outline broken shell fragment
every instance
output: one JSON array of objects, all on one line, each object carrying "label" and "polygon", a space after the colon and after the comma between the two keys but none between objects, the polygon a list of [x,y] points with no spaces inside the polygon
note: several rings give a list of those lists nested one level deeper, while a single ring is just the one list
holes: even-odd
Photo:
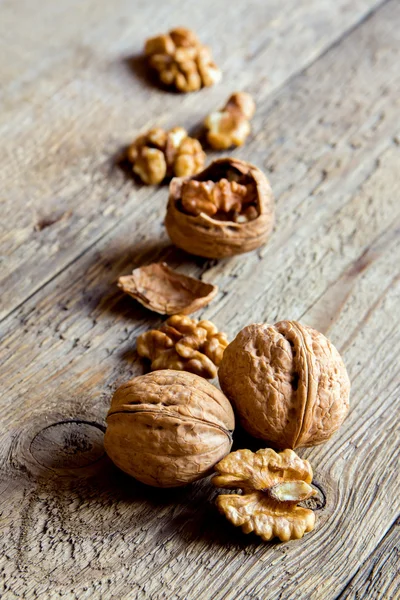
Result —
[{"label": "broken shell fragment", "polygon": [[184,275],[173,270],[165,263],[154,263],[147,266],[137,268],[129,276],[121,276],[118,281],[118,287],[149,309],[160,314],[172,315],[177,313],[188,315],[207,305],[216,295],[218,290],[217,286],[203,282],[195,278]]}]

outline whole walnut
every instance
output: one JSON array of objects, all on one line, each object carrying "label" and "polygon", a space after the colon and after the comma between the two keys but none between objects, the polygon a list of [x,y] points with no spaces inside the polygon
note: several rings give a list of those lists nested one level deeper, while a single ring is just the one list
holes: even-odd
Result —
[{"label": "whole walnut", "polygon": [[234,417],[231,405],[222,392],[202,378],[192,373],[162,370],[129,380],[115,391],[107,418],[107,427],[104,443],[107,454],[118,467],[143,483],[158,487],[173,487],[182,486],[208,475],[216,463],[229,453],[232,443],[232,432],[234,428]]},{"label": "whole walnut", "polygon": [[253,436],[267,440],[277,448],[288,448],[316,445],[326,441],[341,425],[349,409],[350,382],[345,366],[339,353],[324,335],[309,327],[294,321],[281,321],[274,325],[254,324],[245,327],[225,350],[219,370],[219,380],[222,389],[233,404],[244,428]]},{"label": "whole walnut", "polygon": [[265,243],[270,235],[274,221],[274,201],[272,191],[265,175],[256,167],[246,162],[231,158],[224,158],[215,161],[201,172],[189,178],[174,178],[170,185],[170,193],[165,222],[166,228],[172,242],[178,247],[192,254],[210,258],[221,258],[250,251]]}]

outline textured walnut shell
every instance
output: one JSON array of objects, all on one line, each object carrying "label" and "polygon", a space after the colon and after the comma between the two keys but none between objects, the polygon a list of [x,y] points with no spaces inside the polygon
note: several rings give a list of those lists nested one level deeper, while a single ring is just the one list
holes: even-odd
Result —
[{"label": "textured walnut shell", "polygon": [[189,179],[200,181],[206,181],[211,180],[216,182],[232,173],[241,178],[240,183],[255,184],[256,192],[256,205],[259,215],[254,220],[243,223],[238,223],[218,220],[203,213],[197,216],[187,214],[181,210],[180,205],[181,189],[184,178],[174,178],[170,185],[170,193],[165,222],[166,228],[172,242],[178,247],[192,254],[210,258],[221,258],[248,252],[264,244],[270,235],[274,221],[274,203],[272,191],[265,175],[256,167],[246,162],[231,158],[224,158],[215,161],[203,171]]},{"label": "textured walnut shell", "polygon": [[316,445],[326,441],[340,426],[348,412],[349,404],[350,383],[346,369],[338,352],[325,336],[313,329],[293,321],[282,321],[274,325],[254,324],[245,327],[225,350],[219,370],[219,380],[222,389],[234,405],[243,426],[253,436],[267,440],[277,448],[288,448]]},{"label": "textured walnut shell", "polygon": [[118,286],[147,308],[161,314],[173,315],[177,313],[187,315],[192,313],[207,305],[215,296],[218,290],[217,286],[203,282],[199,280],[179,273],[169,268],[166,263],[155,263],[135,269],[131,275],[119,277]]},{"label": "textured walnut shell", "polygon": [[231,405],[222,392],[202,378],[192,373],[161,370],[128,381],[115,391],[107,418],[107,428],[104,441],[106,452],[114,463],[125,472],[146,484],[158,487],[173,487],[185,485],[209,474],[216,463],[229,453],[232,443],[231,431],[234,427],[234,417]]}]

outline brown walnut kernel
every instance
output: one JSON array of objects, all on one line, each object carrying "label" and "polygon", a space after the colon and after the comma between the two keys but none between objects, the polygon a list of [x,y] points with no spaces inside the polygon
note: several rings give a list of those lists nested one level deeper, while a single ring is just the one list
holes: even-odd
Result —
[{"label": "brown walnut kernel", "polygon": [[251,131],[250,122],[255,112],[255,104],[250,94],[243,92],[238,92],[231,95],[223,109],[212,113],[205,119],[205,126],[207,130],[207,139],[211,147],[215,149],[227,149],[233,146],[241,146],[245,141]]},{"label": "brown walnut kernel", "polygon": [[340,427],[349,409],[350,382],[344,363],[338,351],[324,335],[309,327],[294,321],[282,321],[274,325],[253,324],[244,328],[226,349],[219,370],[219,379],[221,388],[234,405],[242,425],[252,436],[266,440],[272,445],[279,448],[292,448],[315,445],[325,442]]},{"label": "brown walnut kernel", "polygon": [[216,219],[228,221],[233,221],[237,223],[243,223],[255,219],[258,215],[255,203],[256,200],[254,186],[250,185],[242,185],[234,181],[229,181],[224,178],[217,182],[209,181],[204,182],[192,180],[185,181],[182,186],[181,199],[182,208],[189,214],[197,216],[203,213]]},{"label": "brown walnut kernel", "polygon": [[181,127],[175,127],[167,132],[160,128],[155,128],[140,136],[128,147],[127,156],[133,166],[133,170],[145,184],[154,185],[161,183],[167,177],[176,176],[185,177],[194,175],[204,167],[205,155],[198,140],[188,137],[186,130]]},{"label": "brown walnut kernel", "polygon": [[169,86],[174,86],[179,92],[190,92],[199,90],[202,86],[210,86],[219,81],[221,77],[221,72],[213,61],[210,49],[201,44],[194,32],[182,27],[171,30],[168,34],[159,35],[146,41],[145,53],[148,58],[149,65],[157,71],[161,82]]},{"label": "brown walnut kernel", "polygon": [[228,489],[242,489],[242,494],[221,495],[217,497],[217,508],[236,526],[240,526],[245,533],[254,532],[267,542],[277,536],[282,542],[302,538],[304,533],[312,531],[315,525],[315,516],[312,510],[296,506],[299,503],[317,494],[310,485],[313,475],[311,467],[308,461],[300,459],[293,450],[287,449],[280,453],[270,449],[262,449],[254,453],[249,450],[239,450],[230,454],[215,466],[217,473],[212,480],[215,486]]},{"label": "brown walnut kernel", "polygon": [[224,350],[228,344],[227,336],[218,330],[212,322],[206,320],[198,321],[183,315],[174,315],[165,321],[158,330],[151,330],[140,335],[137,341],[137,351],[139,355],[151,361],[151,370],[169,369],[187,371],[208,379],[216,377],[218,366],[221,362]]},{"label": "brown walnut kernel", "polygon": [[250,251],[265,243],[272,229],[274,220],[274,200],[268,180],[258,168],[246,162],[231,158],[224,158],[213,162],[203,171],[189,178],[174,178],[170,185],[170,193],[165,223],[168,234],[175,245],[190,253],[210,258],[221,258]]},{"label": "brown walnut kernel", "polygon": [[234,417],[231,405],[221,391],[202,378],[190,373],[163,370],[137,377],[127,382],[116,390],[108,414],[104,443],[107,454],[118,467],[143,483],[158,487],[173,487],[185,485],[208,475],[212,470],[214,465],[230,451],[234,426]]},{"label": "brown walnut kernel", "polygon": [[190,314],[207,305],[215,296],[218,290],[217,286],[202,281],[182,274],[170,269],[166,263],[152,263],[152,264],[134,269],[131,275],[119,277],[117,286],[147,308],[161,314]]}]

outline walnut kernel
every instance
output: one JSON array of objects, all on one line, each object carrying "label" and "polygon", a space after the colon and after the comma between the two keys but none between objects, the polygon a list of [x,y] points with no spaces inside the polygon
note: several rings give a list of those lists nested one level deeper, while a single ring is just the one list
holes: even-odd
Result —
[{"label": "walnut kernel", "polygon": [[221,77],[221,72],[213,61],[210,49],[201,44],[194,32],[182,27],[171,30],[168,34],[148,39],[145,45],[145,53],[148,58],[150,66],[156,70],[162,83],[169,86],[175,86],[180,92],[190,92],[199,90],[202,86],[210,86],[219,81]]},{"label": "walnut kernel", "polygon": [[[253,185],[242,185],[234,181],[228,181],[225,177],[217,182],[189,180],[182,183],[182,195],[181,199],[182,207],[187,213],[197,216],[203,213],[218,219],[229,220],[242,223],[257,217],[257,210],[255,204],[256,199]],[[255,212],[249,213],[247,212],[251,204]],[[250,217],[246,219],[248,213]]]},{"label": "walnut kernel", "polygon": [[151,330],[140,335],[137,341],[137,351],[139,355],[150,360],[152,371],[163,369],[184,370],[208,379],[214,378],[217,374],[217,367],[221,363],[224,350],[228,343],[226,335],[218,330],[212,322],[206,320],[198,321],[183,315],[174,315],[165,321],[158,330]]},{"label": "walnut kernel", "polygon": [[140,136],[128,147],[127,156],[133,166],[133,170],[141,179],[145,183],[149,185],[159,184],[168,176],[192,176],[203,168],[205,160],[205,155],[198,140],[188,137],[186,130],[181,127],[176,127],[167,132],[160,128],[155,128]]},{"label": "walnut kernel", "polygon": [[293,450],[287,449],[280,453],[270,449],[262,449],[254,453],[249,450],[239,450],[230,454],[215,466],[217,473],[212,480],[215,486],[230,489],[242,489],[242,494],[221,495],[217,497],[217,508],[236,526],[241,526],[245,533],[254,532],[267,542],[277,536],[282,541],[302,538],[305,532],[313,531],[315,524],[315,516],[312,510],[296,506],[299,503],[317,494],[310,484],[313,476],[311,467],[308,461],[300,459]]},{"label": "walnut kernel", "polygon": [[227,149],[233,146],[239,146],[244,143],[251,130],[249,121],[254,116],[255,108],[255,104],[250,94],[243,92],[238,92],[231,96],[222,110],[211,113],[205,120],[205,125],[207,129],[207,139],[212,148],[219,149]]}]

